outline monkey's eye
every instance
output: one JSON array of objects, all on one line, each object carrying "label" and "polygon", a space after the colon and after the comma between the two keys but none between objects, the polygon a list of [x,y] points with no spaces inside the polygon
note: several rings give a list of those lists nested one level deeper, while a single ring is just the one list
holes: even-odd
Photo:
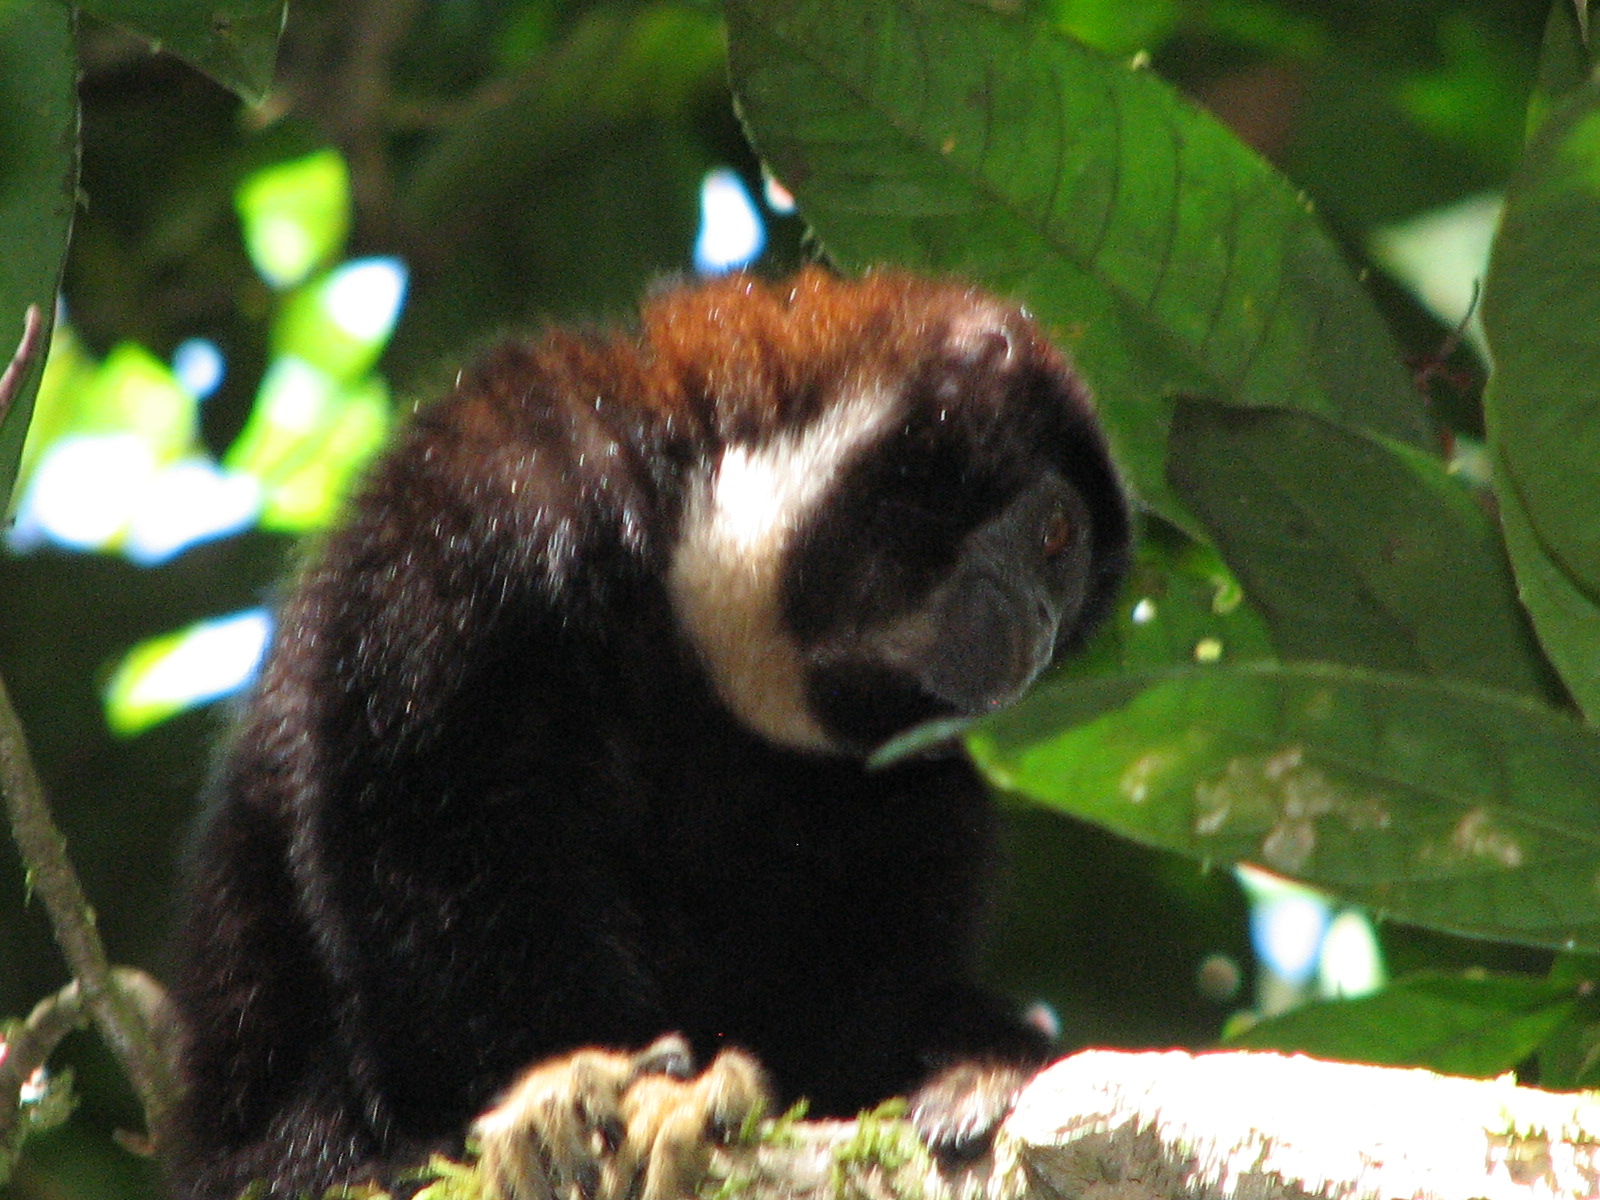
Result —
[{"label": "monkey's eye", "polygon": [[1050,560],[1057,558],[1072,545],[1074,529],[1071,519],[1063,509],[1057,507],[1049,514],[1043,526],[1041,546],[1045,559]]}]

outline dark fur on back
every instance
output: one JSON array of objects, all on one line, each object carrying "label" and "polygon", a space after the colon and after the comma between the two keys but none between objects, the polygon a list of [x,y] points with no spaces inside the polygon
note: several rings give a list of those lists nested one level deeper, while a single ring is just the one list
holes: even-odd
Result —
[{"label": "dark fur on back", "polygon": [[[184,1026],[187,1093],[173,1179],[180,1197],[227,1198],[258,1178],[282,1193],[385,1172],[434,1148],[458,1148],[466,1126],[524,1066],[574,1045],[640,1047],[665,1031],[683,1031],[701,1058],[730,1043],[758,1054],[784,1097],[810,1096],[814,1112],[845,1113],[915,1085],[935,1065],[973,1055],[1036,1062],[1045,1042],[968,979],[992,838],[989,800],[970,767],[954,757],[868,772],[856,757],[776,747],[731,717],[682,631],[665,582],[689,491],[725,445],[803,427],[844,388],[891,385],[937,403],[943,377],[914,382],[972,300],[966,288],[889,275],[844,284],[813,270],[778,288],[740,279],[669,293],[647,307],[639,340],[550,336],[497,349],[401,435],[287,599],[264,675],[233,739],[196,856],[174,996]],[[984,457],[998,488],[1015,455],[1051,455],[1091,497],[1099,567],[1083,627],[1104,611],[1122,570],[1127,518],[1084,399],[1056,354],[1038,339],[1016,349],[1036,362],[1035,412],[982,429],[989,377],[981,355],[943,369],[970,375],[950,437],[846,472],[838,503],[870,505],[877,482],[938,513],[940,459]],[[788,621],[825,628],[831,619],[805,578],[785,579]],[[824,520],[805,534],[814,565],[836,553]]]}]

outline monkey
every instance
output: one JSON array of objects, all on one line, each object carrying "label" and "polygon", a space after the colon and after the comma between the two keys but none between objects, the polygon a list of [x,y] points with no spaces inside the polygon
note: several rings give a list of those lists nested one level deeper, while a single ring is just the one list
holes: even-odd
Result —
[{"label": "monkey", "polygon": [[1057,658],[1079,647],[1111,608],[1128,562],[1131,511],[1085,383],[1026,310],[966,284],[881,269],[850,280],[813,265],[779,284],[742,274],[666,288],[646,301],[633,332],[549,330],[494,347],[403,427],[288,590],[265,663],[227,744],[192,853],[172,989],[184,1086],[170,1176],[178,1200],[297,1195],[351,1182],[385,1180],[474,1134],[506,1200],[602,1194],[599,1171],[624,1168],[660,1197],[682,1184],[652,1145],[688,1141],[804,1096],[812,1113],[846,1115],[901,1094],[930,1149],[956,1157],[983,1146],[1024,1080],[1050,1056],[1050,1039],[973,980],[996,821],[989,792],[964,757],[934,753],[871,769],[869,751],[922,720],[987,713],[1013,701]]}]

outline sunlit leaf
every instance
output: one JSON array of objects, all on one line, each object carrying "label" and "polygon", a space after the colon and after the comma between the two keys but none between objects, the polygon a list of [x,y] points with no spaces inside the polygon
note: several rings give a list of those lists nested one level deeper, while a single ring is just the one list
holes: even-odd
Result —
[{"label": "sunlit leaf", "polygon": [[[77,67],[69,9],[48,0],[15,0],[0,6],[0,156],[0,367],[11,359],[23,331],[25,310],[35,304],[50,322],[76,202],[78,154]],[[8,414],[0,415],[0,512],[5,509],[16,476],[40,372],[37,366],[25,381]]]},{"label": "sunlit leaf", "polygon": [[139,499],[159,471],[152,445],[136,434],[125,430],[92,434],[72,434],[56,440],[41,454],[30,475],[26,491],[21,496],[9,541],[18,548],[28,548],[45,541],[83,551],[106,551],[118,548],[131,523]]},{"label": "sunlit leaf", "polygon": [[120,548],[128,558],[144,566],[163,563],[194,544],[240,532],[256,523],[262,507],[260,483],[250,476],[222,471],[210,458],[196,456],[166,464],[154,472],[136,499]]},{"label": "sunlit leaf", "polygon": [[1544,648],[1576,700],[1591,719],[1600,720],[1600,506],[1600,85],[1589,83],[1573,90],[1537,131],[1510,189],[1486,287],[1484,320],[1496,367],[1484,402],[1488,436],[1505,533],[1522,596]]},{"label": "sunlit leaf", "polygon": [[354,380],[373,367],[392,333],[404,299],[407,275],[404,266],[393,258],[370,258],[343,263],[325,276],[302,287],[289,298],[274,325],[272,342],[276,353],[307,362],[337,380]]},{"label": "sunlit leaf", "polygon": [[974,759],[997,785],[1097,823],[1139,841],[1212,862],[1247,861],[1306,882],[1397,919],[1471,935],[1555,946],[1600,947],[1600,807],[1594,803],[1595,780],[1600,777],[1600,734],[1559,713],[1508,694],[1464,685],[1316,664],[1216,665],[1172,674],[1060,681],[973,728],[967,740]]},{"label": "sunlit leaf", "polygon": [[80,6],[96,16],[118,24],[151,42],[156,48],[167,49],[251,103],[260,102],[271,85],[279,36],[284,24],[288,0],[87,0]]},{"label": "sunlit leaf", "polygon": [[85,551],[120,551],[143,565],[164,561],[197,542],[235,532],[251,523],[259,508],[259,487],[251,477],[221,471],[198,441],[198,402],[192,390],[180,384],[169,367],[134,342],[119,344],[100,364],[93,363],[67,325],[57,327],[24,453],[18,506],[9,541],[18,550],[49,543]]},{"label": "sunlit leaf", "polygon": [[267,479],[287,471],[287,465],[305,453],[304,446],[328,423],[336,394],[336,383],[331,377],[302,360],[285,356],[270,364],[260,386],[248,422],[223,459],[225,467]]},{"label": "sunlit leaf", "polygon": [[[197,400],[178,384],[167,365],[133,342],[119,343],[100,364],[92,364],[65,327],[58,331],[40,396],[39,419],[29,433],[24,458],[28,469],[12,536],[13,545],[28,546],[44,540],[87,552],[120,549],[148,500],[159,501],[164,473],[199,452]],[[159,540],[167,540],[158,520],[143,526]]]},{"label": "sunlit leaf", "polygon": [[179,384],[168,366],[135,342],[117,344],[100,365],[75,405],[75,417],[67,431],[73,433],[133,433],[148,444],[157,463],[171,462],[195,449],[198,426],[198,405],[194,396]]},{"label": "sunlit leaf", "polygon": [[1170,399],[1176,393],[1207,395],[1234,405],[1295,406],[1420,447],[1428,445],[1427,423],[1380,318],[1294,189],[1230,133],[1153,76],[1052,32],[1031,15],[951,0],[729,0],[730,65],[744,120],[769,168],[790,189],[830,254],[852,269],[886,262],[963,274],[1023,297],[1077,358],[1092,382],[1121,460],[1144,500],[1182,525],[1191,523],[1164,478]]},{"label": "sunlit leaf", "polygon": [[346,385],[300,359],[281,358],[269,367],[247,424],[224,458],[225,469],[258,478],[263,490],[262,527],[293,533],[321,527],[332,517],[352,481],[385,440],[393,415],[383,381],[371,376]]},{"label": "sunlit leaf", "polygon": [[1318,964],[1318,991],[1325,998],[1353,998],[1372,994],[1384,986],[1387,974],[1378,933],[1370,916],[1362,910],[1346,909],[1335,916],[1328,926],[1321,945]]},{"label": "sunlit leaf", "polygon": [[59,323],[54,329],[47,360],[35,400],[33,416],[27,432],[17,479],[18,491],[24,489],[42,451],[51,444],[70,433],[80,419],[84,398],[90,391],[98,366],[68,325]]},{"label": "sunlit leaf", "polygon": [[380,380],[371,378],[344,390],[334,419],[326,426],[314,454],[295,469],[270,481],[260,527],[284,532],[302,532],[323,527],[332,520],[357,476],[385,442],[392,418],[388,392]]},{"label": "sunlit leaf", "polygon": [[1575,1013],[1578,1003],[1574,987],[1535,978],[1506,976],[1470,977],[1428,973],[1397,981],[1376,995],[1358,999],[1317,1002],[1260,1023],[1227,1040],[1231,1047],[1303,1052],[1324,1059],[1427,1068],[1452,1075],[1491,1077],[1520,1066]]},{"label": "sunlit leaf", "polygon": [[148,639],[133,647],[117,666],[106,688],[105,703],[108,723],[113,731],[124,736],[134,735],[188,708],[229,693],[243,685],[253,673],[264,650],[270,630],[270,619],[263,610],[255,610],[199,622],[182,630]]},{"label": "sunlit leaf", "polygon": [[347,166],[337,152],[329,149],[263,169],[248,177],[239,188],[234,202],[242,224],[247,249],[257,270],[273,287],[286,288],[301,282],[315,269],[330,262],[343,245],[348,232],[351,206]]},{"label": "sunlit leaf", "polygon": [[1243,410],[1201,401],[1181,401],[1172,432],[1173,487],[1207,527],[1271,627],[1274,643],[1285,656],[1441,675],[1535,695],[1544,694],[1543,665],[1525,622],[1495,528],[1464,487],[1436,459],[1303,413],[1286,410]]},{"label": "sunlit leaf", "polygon": [[1323,893],[1304,884],[1242,864],[1234,874],[1250,902],[1250,941],[1268,986],[1288,988],[1292,1003],[1306,998],[1306,990],[1318,970],[1321,948],[1332,919],[1334,906]]},{"label": "sunlit leaf", "polygon": [[700,202],[701,220],[693,251],[695,269],[703,274],[715,274],[747,266],[758,257],[765,245],[766,233],[759,212],[738,174],[730,168],[717,168],[706,175],[701,185]]},{"label": "sunlit leaf", "polygon": [[1375,260],[1414,294],[1445,326],[1453,328],[1464,327],[1465,336],[1486,359],[1487,355],[1480,312],[1477,307],[1502,204],[1499,193],[1481,193],[1438,209],[1419,214],[1401,223],[1374,231],[1368,242]]}]

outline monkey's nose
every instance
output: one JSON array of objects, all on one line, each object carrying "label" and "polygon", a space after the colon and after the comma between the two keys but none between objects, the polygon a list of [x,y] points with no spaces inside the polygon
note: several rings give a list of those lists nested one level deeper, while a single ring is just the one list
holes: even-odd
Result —
[{"label": "monkey's nose", "polygon": [[1051,661],[1056,635],[1055,612],[1023,588],[1016,587],[989,573],[973,571],[957,577],[940,597],[937,634],[929,643],[917,674],[926,691],[964,713],[979,713],[1004,706],[1016,699]]}]

